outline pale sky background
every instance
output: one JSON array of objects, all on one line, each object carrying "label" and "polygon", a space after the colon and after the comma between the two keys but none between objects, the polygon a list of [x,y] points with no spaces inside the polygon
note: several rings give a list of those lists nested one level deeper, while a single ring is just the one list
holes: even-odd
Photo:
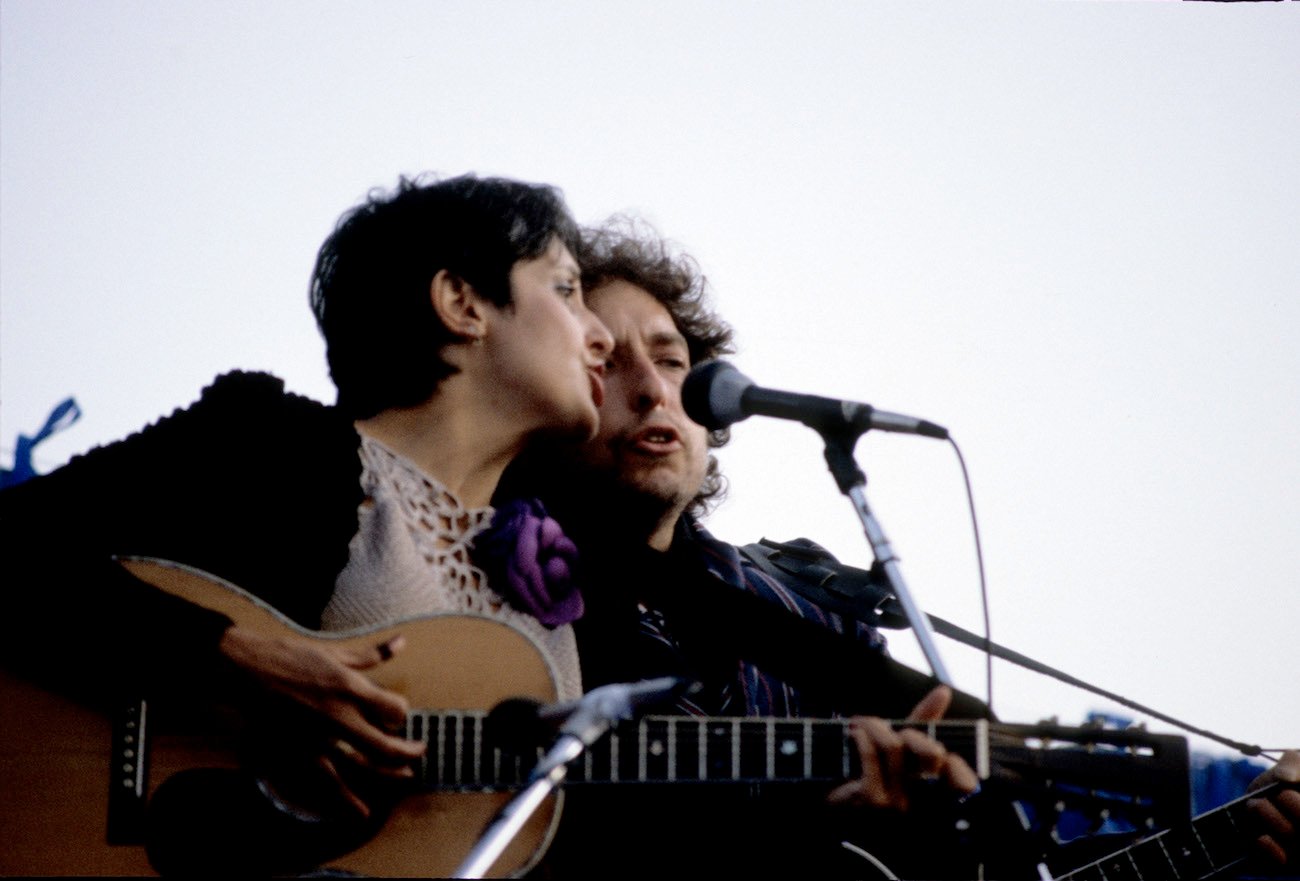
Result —
[{"label": "pale sky background", "polygon": [[[1272,747],[1299,743],[1300,356],[1300,3],[870,2],[160,2],[0,0],[0,461],[67,394],[78,398],[84,419],[38,451],[41,472],[189,402],[221,370],[269,369],[299,391],[332,402],[321,345],[305,302],[314,251],[341,212],[400,173],[477,171],[559,184],[581,221],[636,211],[698,257],[740,339],[739,368],[765,386],[861,400],[947,425],[968,457],[984,539],[995,641],[1223,735]],[[972,536],[959,471],[950,447],[930,439],[869,435],[857,448],[871,500],[920,605],[974,631],[981,627]],[[871,564],[866,539],[823,465],[818,436],[801,426],[754,418],[737,426],[723,460],[733,491],[709,525],[728,541],[811,536],[854,565]],[[994,705],[1005,721],[1078,720],[1105,701],[998,664]],[[938,639],[958,685],[982,694],[983,666],[975,654]],[[912,636],[895,632],[895,654],[920,666]]]}]

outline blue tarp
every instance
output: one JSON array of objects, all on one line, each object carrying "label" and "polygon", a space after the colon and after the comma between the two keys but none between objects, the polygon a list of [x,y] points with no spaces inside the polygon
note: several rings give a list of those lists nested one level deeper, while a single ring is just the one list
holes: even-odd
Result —
[{"label": "blue tarp", "polygon": [[33,462],[33,451],[42,442],[54,434],[69,427],[81,417],[81,411],[74,398],[70,397],[59,404],[52,410],[43,426],[33,438],[19,433],[16,443],[13,468],[9,469],[0,469],[0,488],[16,485],[37,475]]}]

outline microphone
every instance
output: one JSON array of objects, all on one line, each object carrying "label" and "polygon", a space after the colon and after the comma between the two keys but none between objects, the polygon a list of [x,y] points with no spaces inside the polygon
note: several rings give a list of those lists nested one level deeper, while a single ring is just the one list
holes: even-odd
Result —
[{"label": "microphone", "polygon": [[521,753],[534,749],[557,731],[584,730],[593,723],[606,724],[631,718],[642,707],[663,702],[698,689],[698,684],[691,680],[674,677],[662,677],[633,683],[616,683],[595,688],[580,699],[546,705],[530,698],[509,698],[498,703],[487,715],[484,726],[485,736],[494,744],[509,752]]},{"label": "microphone", "polygon": [[711,430],[721,429],[755,414],[798,421],[820,432],[850,430],[859,434],[869,430],[914,434],[941,439],[949,438],[947,429],[934,423],[901,414],[880,410],[867,404],[758,387],[729,362],[713,360],[703,362],[692,368],[683,385],[682,398],[685,411],[689,418]]}]

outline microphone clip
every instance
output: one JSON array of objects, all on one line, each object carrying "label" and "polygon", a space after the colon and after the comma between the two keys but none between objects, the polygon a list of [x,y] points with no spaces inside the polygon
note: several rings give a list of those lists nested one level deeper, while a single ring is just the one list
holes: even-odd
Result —
[{"label": "microphone clip", "polygon": [[631,719],[642,706],[656,704],[676,697],[699,686],[693,680],[676,677],[661,677],[633,683],[616,683],[598,687],[588,692],[574,703],[557,705],[552,709],[542,709],[540,716],[568,714],[558,730],[561,736],[567,735],[580,741],[584,746],[590,746],[617,722]]}]

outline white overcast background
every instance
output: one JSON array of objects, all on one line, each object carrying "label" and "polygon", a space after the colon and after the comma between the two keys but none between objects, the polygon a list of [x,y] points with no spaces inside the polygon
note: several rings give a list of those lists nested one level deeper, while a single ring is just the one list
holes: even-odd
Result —
[{"label": "white overcast background", "polygon": [[[333,401],[305,290],[316,247],[345,208],[402,173],[472,171],[556,183],[584,222],[627,210],[647,218],[699,259],[739,337],[738,367],[762,385],[869,402],[949,426],[970,465],[987,564],[994,640],[1082,678],[1228,736],[1270,747],[1299,744],[1300,400],[1300,3],[870,2],[161,2],[1,0],[0,14],[0,462],[68,394],[81,404],[83,420],[38,450],[38,471],[186,405],[221,370],[270,369],[301,393]],[[976,632],[982,628],[974,547],[959,468],[949,446],[929,439],[871,434],[858,447],[871,501],[922,607]],[[723,459],[732,492],[709,525],[728,541],[810,536],[860,567],[872,559],[855,517],[827,473],[816,434],[800,426],[756,418],[737,425]],[[1005,721],[1079,720],[1108,702],[998,664],[994,707]],[[960,687],[983,694],[981,659],[941,637],[937,642]],[[901,659],[924,666],[909,633],[891,638]],[[49,572],[56,590],[58,561],[32,561]]]}]

